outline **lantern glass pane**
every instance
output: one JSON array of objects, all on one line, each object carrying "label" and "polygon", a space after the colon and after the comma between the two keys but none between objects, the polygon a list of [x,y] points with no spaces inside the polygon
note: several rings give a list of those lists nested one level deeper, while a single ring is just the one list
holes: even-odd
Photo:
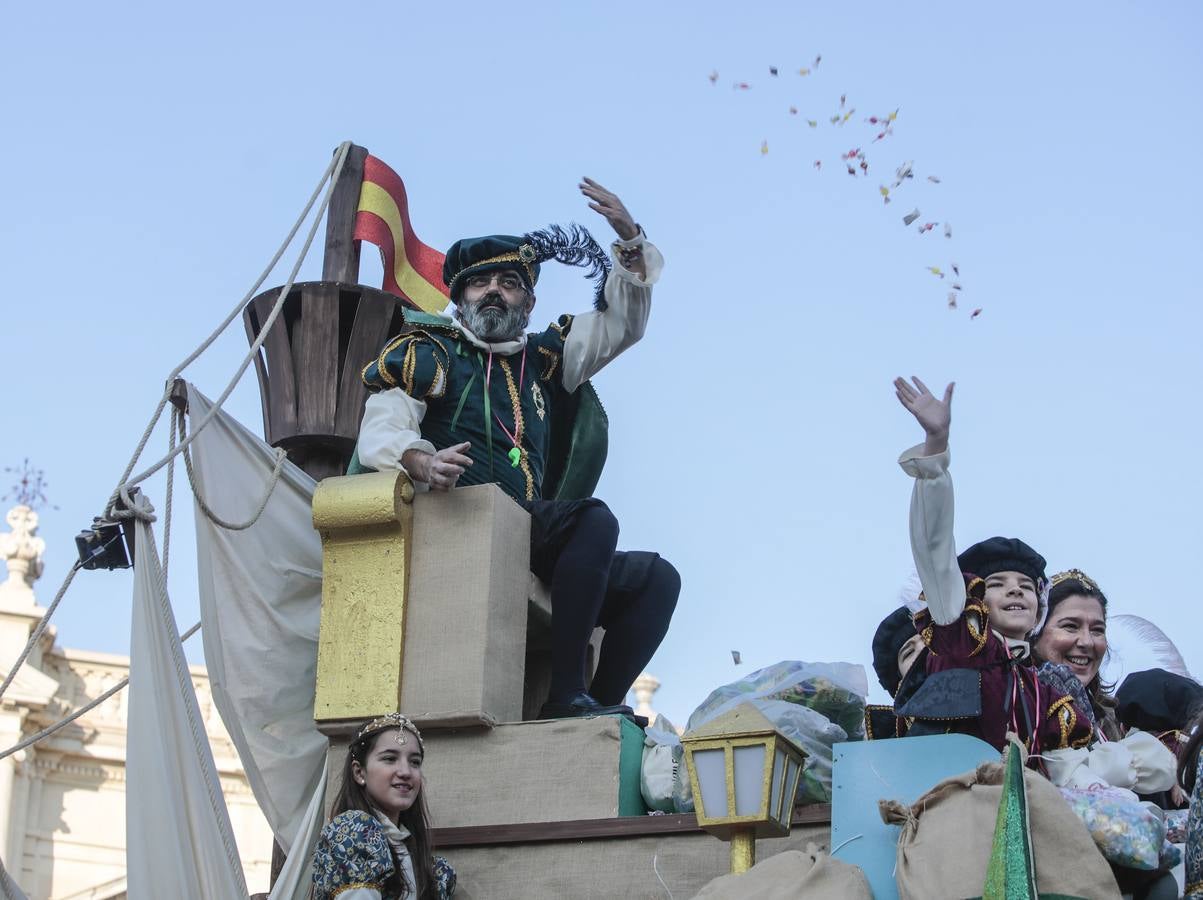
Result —
[{"label": "lantern glass pane", "polygon": [[786,786],[788,798],[787,805],[791,810],[795,802],[800,772],[800,765],[792,758],[788,760],[787,767]]},{"label": "lantern glass pane", "polygon": [[775,751],[770,796],[770,816],[778,821],[782,820],[782,808],[793,805],[785,803],[783,782],[785,775],[785,753],[779,748]]},{"label": "lantern glass pane", "polygon": [[741,816],[763,815],[762,804],[763,797],[766,747],[764,744],[734,747],[735,793],[736,815]]},{"label": "lantern glass pane", "polygon": [[721,748],[693,751],[692,757],[700,791],[702,795],[699,807],[702,811],[702,815],[708,818],[719,818],[728,816],[725,763],[725,751]]}]

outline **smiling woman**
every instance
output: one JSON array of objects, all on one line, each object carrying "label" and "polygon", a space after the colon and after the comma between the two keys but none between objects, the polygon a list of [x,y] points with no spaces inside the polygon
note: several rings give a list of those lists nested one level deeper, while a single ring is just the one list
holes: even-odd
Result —
[{"label": "smiling woman", "polygon": [[1107,598],[1092,579],[1077,568],[1053,575],[1048,602],[1048,615],[1033,648],[1037,661],[1065,665],[1086,688],[1099,729],[1108,740],[1117,740],[1123,736],[1115,712],[1116,703],[1111,691],[1112,686],[1102,683],[1100,670],[1108,651],[1106,630]]}]

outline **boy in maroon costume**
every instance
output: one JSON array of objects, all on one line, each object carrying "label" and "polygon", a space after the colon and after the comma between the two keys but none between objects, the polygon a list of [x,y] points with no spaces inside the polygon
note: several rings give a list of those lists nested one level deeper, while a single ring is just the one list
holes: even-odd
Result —
[{"label": "boy in maroon costume", "polygon": [[913,721],[908,735],[952,731],[976,735],[1002,751],[1008,731],[1016,733],[1034,756],[1082,747],[1091,741],[1091,720],[1068,695],[1040,682],[1032,665],[1029,639],[1045,613],[1045,560],[1021,540],[996,537],[976,544],[958,558],[953,537],[953,491],[948,469],[948,443],[953,385],[949,385],[941,402],[916,378],[913,386],[901,378],[894,381],[898,399],[924,429],[926,442],[905,452],[898,462],[915,480],[909,516],[912,550],[928,606],[915,615],[915,626],[928,648],[926,681],[897,711]]}]

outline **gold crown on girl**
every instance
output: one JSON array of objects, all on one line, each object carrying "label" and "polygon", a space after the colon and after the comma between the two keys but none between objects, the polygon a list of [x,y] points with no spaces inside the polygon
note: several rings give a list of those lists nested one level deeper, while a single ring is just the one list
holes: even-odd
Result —
[{"label": "gold crown on girl", "polygon": [[424,754],[424,744],[419,730],[409,718],[400,712],[393,712],[372,720],[362,727],[354,740],[358,742],[369,736],[378,732],[393,728],[397,729],[395,740],[399,746],[404,746],[407,742],[406,731],[412,732],[417,740],[420,749]]},{"label": "gold crown on girl", "polygon": [[1055,586],[1064,581],[1073,580],[1082,583],[1086,588],[1095,592],[1101,592],[1096,582],[1079,569],[1075,568],[1052,575],[1051,586]]}]

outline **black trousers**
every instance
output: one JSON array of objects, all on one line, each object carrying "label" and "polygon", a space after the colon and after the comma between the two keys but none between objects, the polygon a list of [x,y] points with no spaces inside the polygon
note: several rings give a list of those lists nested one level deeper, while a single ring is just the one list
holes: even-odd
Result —
[{"label": "black trousers", "polygon": [[522,504],[532,515],[531,570],[551,587],[552,617],[552,678],[550,699],[561,703],[586,690],[585,676],[586,648],[595,626],[606,629],[596,672],[587,691],[605,706],[622,703],[632,683],[649,662],[666,633],[682,586],[676,568],[652,551],[616,551],[619,528],[615,516],[602,501],[592,498],[578,501],[528,501]]}]

